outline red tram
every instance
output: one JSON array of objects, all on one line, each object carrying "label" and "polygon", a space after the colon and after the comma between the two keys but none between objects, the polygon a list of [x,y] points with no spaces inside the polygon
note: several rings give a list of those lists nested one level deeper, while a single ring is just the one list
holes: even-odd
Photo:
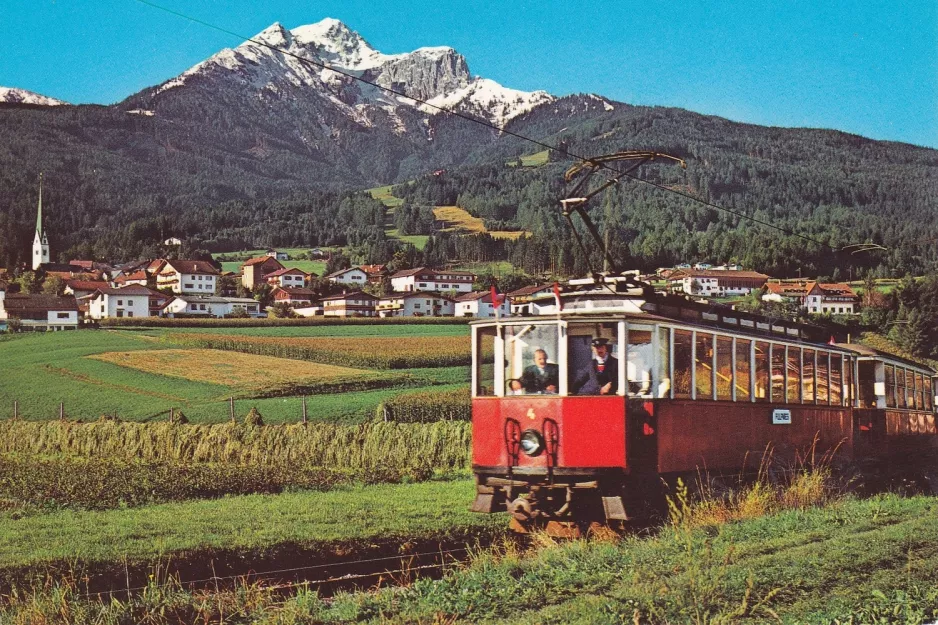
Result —
[{"label": "red tram", "polygon": [[937,451],[935,372],[918,364],[855,344],[827,344],[814,327],[696,303],[686,299],[653,295],[638,287],[622,293],[605,285],[532,302],[532,316],[472,323],[473,467],[477,483],[475,512],[510,512],[518,530],[547,521],[566,527],[591,521],[613,524],[634,518],[664,477],[708,471],[737,472],[758,464],[769,445],[776,459],[793,461],[811,447],[819,454],[833,451],[843,461],[883,460]]}]

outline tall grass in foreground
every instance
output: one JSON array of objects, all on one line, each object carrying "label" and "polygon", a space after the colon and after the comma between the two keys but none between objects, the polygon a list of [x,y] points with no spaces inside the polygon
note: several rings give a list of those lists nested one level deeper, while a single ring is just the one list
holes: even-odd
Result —
[{"label": "tall grass in foreground", "polygon": [[399,470],[421,467],[437,470],[463,469],[469,466],[471,451],[471,425],[465,422],[407,423],[380,422],[351,426],[322,423],[274,425],[261,427],[232,423],[205,425],[115,422],[74,423],[65,421],[31,422],[11,420],[0,422],[0,453],[122,458],[132,460],[284,465],[289,464],[344,470],[383,469]]}]

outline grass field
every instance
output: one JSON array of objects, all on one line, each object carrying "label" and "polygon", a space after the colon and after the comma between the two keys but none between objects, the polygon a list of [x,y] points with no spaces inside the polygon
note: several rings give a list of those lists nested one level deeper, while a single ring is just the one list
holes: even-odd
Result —
[{"label": "grass field", "polygon": [[482,219],[471,215],[468,211],[457,206],[442,206],[434,208],[434,214],[437,220],[444,222],[444,230],[459,230],[471,233],[487,233],[495,238],[516,239],[526,234],[525,231],[491,231],[487,230]]},{"label": "grass field", "polygon": [[113,562],[166,559],[178,554],[225,549],[249,553],[285,544],[321,547],[324,551],[353,543],[443,535],[461,529],[504,526],[505,518],[472,514],[467,510],[474,494],[474,484],[466,479],[403,485],[381,485],[349,488],[323,493],[295,493],[230,497],[219,500],[172,503],[126,510],[62,512],[15,519],[0,517],[0,569],[47,564]]},{"label": "grass field", "polygon": [[[18,416],[36,421],[59,417],[59,403],[63,401],[67,418],[94,420],[105,414],[138,421],[167,419],[170,408],[182,409],[192,422],[213,423],[229,420],[229,398],[234,397],[236,417],[242,417],[255,406],[269,423],[297,422],[302,416],[302,394],[306,394],[309,419],[351,423],[373,418],[378,405],[400,393],[425,390],[434,385],[458,386],[468,380],[468,366],[396,369],[390,376],[370,367],[354,367],[345,375],[324,379],[316,374],[339,371],[316,363],[228,351],[223,354],[199,351],[199,365],[188,361],[187,348],[160,340],[171,332],[162,328],[118,331],[86,331],[21,335],[0,341],[0,360],[4,365],[0,381],[0,418],[12,417],[16,400]],[[246,338],[310,341],[320,337],[331,346],[353,344],[352,350],[367,354],[367,344],[374,340],[397,344],[402,339],[444,344],[458,337],[460,342],[468,340],[468,327],[394,324],[385,326],[367,325],[224,329],[222,334]],[[314,385],[297,384],[308,366]],[[188,328],[185,332],[200,336],[212,336],[212,331]],[[173,368],[187,367],[186,379]]]},{"label": "grass field", "polygon": [[380,201],[389,208],[395,208],[403,203],[402,199],[393,196],[392,191],[393,185],[385,185],[387,186],[378,187],[366,190],[375,199]]},{"label": "grass field", "polygon": [[549,150],[543,150],[543,151],[527,155],[521,156],[519,160],[509,161],[507,164],[512,167],[522,166],[523,167],[539,167],[548,163],[549,161]]}]

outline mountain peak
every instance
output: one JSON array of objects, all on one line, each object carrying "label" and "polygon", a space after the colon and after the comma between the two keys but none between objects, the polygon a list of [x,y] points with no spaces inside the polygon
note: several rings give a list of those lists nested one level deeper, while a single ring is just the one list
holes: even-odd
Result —
[{"label": "mountain peak", "polygon": [[22,89],[14,88],[0,87],[0,103],[32,104],[36,105],[53,106],[66,105],[67,103],[63,101]]},{"label": "mountain peak", "polygon": [[352,30],[340,21],[332,18],[326,18],[317,23],[298,27],[290,31],[295,40],[300,44],[314,46],[322,52],[336,56],[343,60],[353,56],[366,57],[376,52],[360,34]]}]

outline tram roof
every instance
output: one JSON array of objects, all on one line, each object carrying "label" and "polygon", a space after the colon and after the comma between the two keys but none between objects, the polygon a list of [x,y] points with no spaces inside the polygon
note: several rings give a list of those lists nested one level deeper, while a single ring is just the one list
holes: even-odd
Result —
[{"label": "tram roof", "polygon": [[926,372],[930,372],[933,376],[936,372],[932,367],[900,356],[864,345],[848,343],[849,344],[838,343],[837,346],[854,351],[862,358],[867,358],[887,361],[892,364],[896,364]]}]

